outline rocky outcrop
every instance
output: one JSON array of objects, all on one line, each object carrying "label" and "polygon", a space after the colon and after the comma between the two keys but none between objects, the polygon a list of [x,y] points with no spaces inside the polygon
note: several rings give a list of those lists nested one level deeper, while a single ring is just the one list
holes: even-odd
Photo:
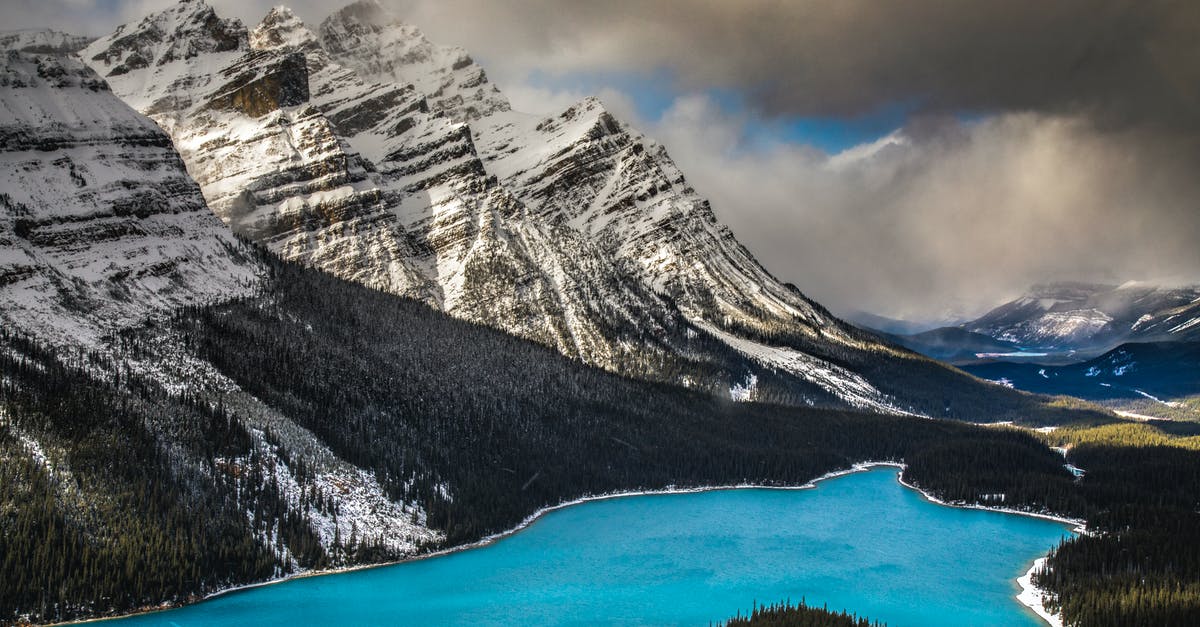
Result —
[{"label": "rocky outcrop", "polygon": [[249,64],[253,70],[238,76],[220,88],[218,93],[206,105],[212,109],[234,110],[253,118],[258,118],[281,108],[301,105],[309,100],[308,73],[305,57],[301,52],[280,55],[263,54],[273,58]]}]

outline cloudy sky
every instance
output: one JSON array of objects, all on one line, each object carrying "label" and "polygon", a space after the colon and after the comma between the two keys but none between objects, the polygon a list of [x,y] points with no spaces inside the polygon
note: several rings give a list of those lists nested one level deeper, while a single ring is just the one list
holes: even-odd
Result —
[{"label": "cloudy sky", "polygon": [[[1200,282],[1200,3],[1193,0],[896,0],[611,0],[382,0],[438,42],[466,46],[520,110],[549,114],[586,95],[598,94],[618,116],[664,143],[696,188],[709,197],[720,216],[772,272],[839,312],[860,309],[914,319],[977,313],[1037,282],[1057,280]],[[46,26],[97,35],[167,3],[163,0],[5,0],[0,16],[7,28]],[[219,13],[254,23],[276,0],[211,0]],[[314,0],[298,0],[291,5],[302,18],[317,24],[334,5]]]}]

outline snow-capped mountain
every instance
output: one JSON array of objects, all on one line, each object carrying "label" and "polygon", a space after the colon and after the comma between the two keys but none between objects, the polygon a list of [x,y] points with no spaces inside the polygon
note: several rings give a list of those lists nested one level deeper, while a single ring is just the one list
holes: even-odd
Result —
[{"label": "snow-capped mountain", "polygon": [[[456,121],[469,121],[497,112],[510,111],[509,102],[487,78],[485,73],[462,48],[439,46],[432,43],[417,28],[399,21],[375,2],[359,2],[345,7],[321,23],[319,31],[321,45],[336,62],[354,70],[363,80],[390,84],[411,85],[424,96],[430,112],[444,114]],[[272,12],[263,23],[269,27],[274,15],[290,16],[289,12]]]},{"label": "snow-capped mountain", "polygon": [[903,399],[911,390],[881,373],[926,368],[935,377],[960,377],[850,327],[764,270],[688,183],[663,147],[620,122],[596,99],[587,99],[550,118],[515,112],[464,50],[438,46],[370,0],[349,5],[311,30],[284,7],[274,8],[254,30],[219,16],[200,0],[186,0],[95,41],[80,53],[124,99],[167,130],[213,211],[236,231],[264,244],[278,254],[378,289],[420,299],[458,317],[486,324],[553,346],[566,355],[634,376],[653,371],[660,356],[685,354],[690,336],[706,331],[745,355],[859,408],[930,411]]},{"label": "snow-capped mountain", "polygon": [[1059,283],[1034,286],[1025,296],[1000,306],[974,321],[964,324],[962,328],[1028,347],[1085,350],[1106,349],[1123,341],[1177,341],[1194,340],[1200,337],[1200,287],[1166,288],[1140,283],[1131,282],[1119,286],[1078,283]]},{"label": "snow-capped mountain", "polygon": [[94,39],[88,37],[78,36],[58,31],[46,29],[26,29],[11,31],[0,31],[0,50],[12,50],[31,53],[67,54],[76,52],[89,44]]},{"label": "snow-capped mountain", "polygon": [[[207,208],[199,189],[187,174],[168,137],[152,121],[134,111],[110,92],[104,80],[73,56],[6,51],[0,54],[0,297],[4,324],[65,343],[89,345],[108,331],[187,304],[209,302],[248,292],[256,280],[257,267],[246,258],[244,248]],[[55,34],[40,40],[63,41]]]}]

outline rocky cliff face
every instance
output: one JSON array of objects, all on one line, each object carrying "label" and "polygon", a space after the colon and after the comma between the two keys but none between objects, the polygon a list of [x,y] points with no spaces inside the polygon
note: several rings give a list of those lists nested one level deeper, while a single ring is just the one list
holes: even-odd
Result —
[{"label": "rocky cliff face", "polygon": [[[274,9],[253,31],[218,17],[203,2],[189,0],[94,42],[80,53],[122,96],[167,129],[213,210],[237,231],[266,244],[277,253],[376,288],[419,298],[454,315],[498,327],[555,347],[563,353],[614,370],[688,352],[689,337],[708,331],[748,357],[857,406],[888,409],[894,400],[844,364],[871,359],[907,360],[907,355],[852,330],[762,268],[690,186],[662,147],[624,125],[592,98],[548,118],[516,113],[463,50],[436,46],[373,2],[360,2],[340,10],[311,31],[284,7]],[[793,340],[788,357],[779,359],[766,337]]]},{"label": "rocky cliff face", "polygon": [[182,305],[222,299],[249,291],[256,280],[256,270],[237,241],[208,210],[198,187],[189,177],[168,136],[150,120],[135,112],[110,92],[107,83],[76,58],[57,54],[38,54],[9,50],[0,53],[0,280],[0,313],[6,324],[65,343],[93,344],[106,332]]}]

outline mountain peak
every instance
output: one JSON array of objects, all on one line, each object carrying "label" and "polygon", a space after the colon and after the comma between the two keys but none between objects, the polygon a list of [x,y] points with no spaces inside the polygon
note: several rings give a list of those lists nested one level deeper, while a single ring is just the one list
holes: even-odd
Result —
[{"label": "mountain peak", "polygon": [[251,47],[255,49],[269,49],[287,46],[303,50],[320,48],[320,44],[315,34],[295,15],[291,9],[283,5],[279,5],[272,8],[254,29],[250,32],[249,39]]},{"label": "mountain peak", "polygon": [[376,0],[358,0],[343,7],[331,15],[326,21],[332,20],[344,23],[356,23],[366,26],[381,27],[398,21],[396,16],[383,6]]},{"label": "mountain peak", "polygon": [[235,51],[249,49],[247,30],[240,20],[219,18],[211,7],[201,0],[182,0],[176,4],[148,16],[136,24],[123,25],[112,34],[93,43],[87,50],[99,50],[90,59],[110,67],[107,77],[120,76],[131,71],[152,66],[163,66],[180,60],[189,60],[206,53]]},{"label": "mountain peak", "polygon": [[418,28],[405,22],[374,0],[360,0],[341,9],[323,21],[318,29],[321,44],[333,60],[353,70],[364,79],[372,82],[410,84],[427,96],[431,112],[442,114],[457,122],[474,120],[495,112],[511,110],[508,101],[488,79],[485,73],[462,47],[434,45]]}]

